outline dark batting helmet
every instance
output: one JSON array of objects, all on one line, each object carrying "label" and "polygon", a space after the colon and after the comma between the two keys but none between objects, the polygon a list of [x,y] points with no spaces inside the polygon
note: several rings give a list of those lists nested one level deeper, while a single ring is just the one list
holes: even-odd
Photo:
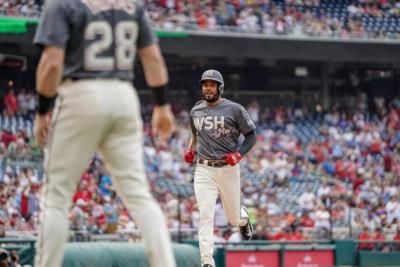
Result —
[{"label": "dark batting helmet", "polygon": [[221,96],[223,94],[224,86],[224,81],[222,76],[220,72],[216,70],[210,69],[211,70],[206,70],[202,75],[200,82],[200,85],[203,81],[207,80],[211,80],[215,81],[219,84],[218,91]]}]

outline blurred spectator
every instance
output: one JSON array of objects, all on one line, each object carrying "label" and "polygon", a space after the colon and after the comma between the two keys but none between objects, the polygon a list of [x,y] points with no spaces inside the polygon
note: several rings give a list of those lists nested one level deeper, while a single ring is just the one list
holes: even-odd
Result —
[{"label": "blurred spectator", "polygon": [[260,120],[259,117],[259,103],[255,100],[254,100],[248,105],[247,110],[251,118],[255,124],[258,124]]},{"label": "blurred spectator", "polygon": [[73,197],[73,203],[75,203],[80,199],[81,199],[86,202],[88,202],[92,199],[92,195],[90,191],[87,189],[88,185],[88,182],[85,180],[81,180]]},{"label": "blurred spectator", "polygon": [[6,236],[6,229],[5,222],[2,220],[0,220],[0,238],[5,238]]},{"label": "blurred spectator", "polygon": [[[363,231],[359,234],[358,240],[361,241],[370,241],[374,239],[369,229],[370,228],[364,227]],[[360,250],[372,250],[374,249],[374,245],[371,241],[371,243],[359,243],[358,248]]]},{"label": "blurred spectator", "polygon": [[87,224],[87,212],[86,214],[85,209],[87,206],[87,202],[81,199],[79,199],[73,206],[70,212],[70,216],[71,228],[73,230],[79,231],[84,230]]},{"label": "blurred spectator", "polygon": [[314,213],[315,227],[318,228],[322,228],[326,230],[329,230],[330,228],[330,213],[329,213],[324,205],[319,205]]},{"label": "blurred spectator", "polygon": [[266,240],[267,238],[266,234],[262,225],[255,225],[254,234],[253,232],[252,240]]},{"label": "blurred spectator", "polygon": [[399,243],[396,243],[394,244],[395,250],[399,251],[400,250],[400,226],[398,226],[396,232],[395,237],[394,235],[393,240],[399,242]]},{"label": "blurred spectator", "polygon": [[114,192],[109,196],[105,196],[105,199],[104,212],[106,216],[106,226],[105,233],[112,234],[110,233],[115,233],[117,229],[118,218],[119,210],[115,192]]},{"label": "blurred spectator", "polygon": [[308,188],[306,192],[303,193],[300,197],[298,201],[301,208],[305,211],[309,211],[313,210],[315,202],[315,195],[311,188]]},{"label": "blurred spectator", "polygon": [[223,234],[221,228],[218,227],[214,227],[214,241],[217,243],[223,243],[227,241],[223,236]]},{"label": "blurred spectator", "polygon": [[304,227],[310,228],[314,227],[315,223],[315,221],[310,217],[308,212],[305,212],[301,218],[300,219],[299,226]]},{"label": "blurred spectator", "polygon": [[5,114],[10,117],[15,115],[18,110],[18,101],[14,91],[14,89],[12,86],[12,82],[10,82],[9,85],[11,84],[11,85],[7,94],[4,98],[4,102],[5,108],[6,113]]},{"label": "blurred spectator", "polygon": [[400,204],[399,199],[397,195],[392,195],[386,205],[386,213],[388,217],[387,220],[390,222],[394,220],[396,217],[396,219],[400,219]]},{"label": "blurred spectator", "polygon": [[[383,233],[381,228],[379,227],[377,227],[375,231],[374,235],[372,239],[378,241],[385,241],[385,237]],[[386,245],[383,243],[375,243],[375,250],[382,251]]]},{"label": "blurred spectator", "polygon": [[1,248],[0,249],[0,267],[9,267],[9,254],[5,249]]},{"label": "blurred spectator", "polygon": [[221,228],[225,228],[228,226],[228,222],[225,216],[225,213],[223,209],[221,201],[219,200],[216,205],[215,210],[215,224],[216,226]]},{"label": "blurred spectator", "polygon": [[5,127],[2,132],[1,135],[0,141],[3,145],[4,143],[5,148],[8,148],[9,144],[16,141],[16,137],[11,131],[8,127]]},{"label": "blurred spectator", "polygon": [[232,232],[229,237],[227,241],[228,242],[242,242],[242,238],[238,228],[234,227],[236,228],[232,228]]},{"label": "blurred spectator", "polygon": [[9,267],[21,267],[21,264],[20,266],[19,262],[20,261],[18,253],[15,251],[11,251],[9,257]]},{"label": "blurred spectator", "polygon": [[109,172],[104,172],[100,179],[100,186],[99,184],[100,193],[105,197],[111,196],[112,192],[113,192],[112,181],[110,175],[107,173]]}]

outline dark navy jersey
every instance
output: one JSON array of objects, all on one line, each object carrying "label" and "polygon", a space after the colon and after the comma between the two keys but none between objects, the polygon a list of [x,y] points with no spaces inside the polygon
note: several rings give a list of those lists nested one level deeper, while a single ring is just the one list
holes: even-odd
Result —
[{"label": "dark navy jersey", "polygon": [[243,106],[230,100],[224,99],[223,101],[214,106],[208,106],[206,101],[200,101],[193,107],[190,113],[190,118],[192,133],[197,136],[197,147],[196,149],[199,156],[204,159],[223,159],[225,155],[238,150],[240,144],[239,141],[240,134],[245,135],[254,130],[255,130],[256,126]]},{"label": "dark navy jersey", "polygon": [[134,0],[47,0],[36,34],[34,43],[43,46],[54,46],[65,49],[64,78],[113,78],[132,81],[134,61],[137,49],[145,47],[157,42],[145,14],[143,5]]}]

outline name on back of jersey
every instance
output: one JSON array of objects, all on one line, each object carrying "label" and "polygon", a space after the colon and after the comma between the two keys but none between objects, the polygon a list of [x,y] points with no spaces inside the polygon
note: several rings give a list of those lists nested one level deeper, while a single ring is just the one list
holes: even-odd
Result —
[{"label": "name on back of jersey", "polygon": [[87,6],[90,10],[93,15],[95,15],[101,12],[107,11],[110,10],[122,10],[131,15],[135,13],[136,9],[134,2],[131,0],[81,0],[81,2]]}]

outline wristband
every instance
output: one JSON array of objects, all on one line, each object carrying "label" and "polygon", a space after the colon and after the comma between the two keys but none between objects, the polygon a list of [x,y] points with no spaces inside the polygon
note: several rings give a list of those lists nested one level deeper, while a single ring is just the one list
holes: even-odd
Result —
[{"label": "wristband", "polygon": [[161,106],[166,104],[168,103],[167,98],[167,86],[165,85],[161,85],[163,86],[151,87],[150,88],[154,94],[154,99],[157,106]]},{"label": "wristband", "polygon": [[48,97],[38,93],[38,109],[37,111],[39,115],[44,115],[48,113],[54,106],[56,98],[57,98],[57,93],[56,95],[52,97]]}]

